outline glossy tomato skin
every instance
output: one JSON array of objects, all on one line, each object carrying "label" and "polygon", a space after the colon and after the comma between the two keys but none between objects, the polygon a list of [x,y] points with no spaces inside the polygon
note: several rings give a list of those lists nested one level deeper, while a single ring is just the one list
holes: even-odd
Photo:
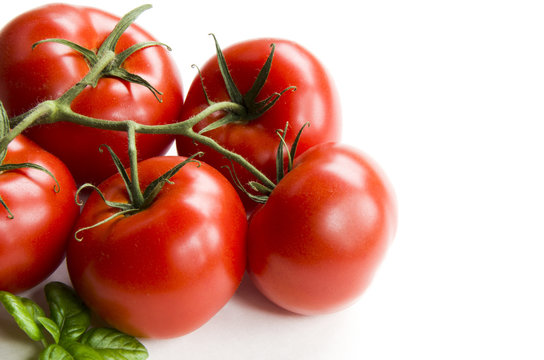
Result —
[{"label": "glossy tomato skin", "polygon": [[72,176],[66,167],[59,159],[47,152],[23,136],[18,136],[9,145],[4,164],[34,163],[44,167],[54,174],[60,185],[60,191],[55,191],[56,184],[52,177],[42,171],[28,168],[0,173],[0,195],[13,214],[13,219],[9,218],[8,213],[2,206],[0,210],[0,290],[18,293],[31,288],[47,278],[58,266],[64,258],[66,242],[80,210],[74,200],[76,186]]},{"label": "glossy tomato skin", "polygon": [[[262,100],[275,92],[279,92],[291,86],[296,86],[296,92],[286,92],[270,110],[258,118],[248,123],[232,123],[206,133],[224,147],[241,155],[274,181],[276,177],[276,150],[279,144],[279,139],[276,130],[285,128],[286,122],[290,125],[285,141],[291,146],[298,131],[305,123],[310,122],[311,126],[305,129],[298,146],[298,154],[317,144],[341,139],[341,116],[338,95],[333,81],[324,67],[316,57],[297,43],[285,39],[263,38],[238,43],[224,49],[223,53],[235,83],[243,95],[249,90],[271,51],[271,44],[275,43],[275,51],[270,74],[257,100]],[[216,57],[212,57],[200,70],[209,99],[216,102],[229,100]],[[187,156],[199,150],[205,151],[204,161],[219,169],[227,178],[231,179],[228,169],[221,167],[229,164],[222,155],[202,145],[195,145],[192,140],[179,136],[176,141],[178,153]],[[206,108],[207,104],[199,77],[194,79],[188,92],[182,113],[182,119],[187,119]],[[244,185],[255,178],[240,166],[235,165],[236,173]],[[194,127],[197,131],[225,114],[216,113]],[[249,213],[256,204],[240,193]]]},{"label": "glossy tomato skin", "polygon": [[394,193],[383,172],[366,156],[354,149],[343,145],[330,143],[315,146],[297,159],[295,166],[279,183],[265,204],[256,211],[250,219],[248,231],[248,271],[255,285],[266,297],[279,306],[296,313],[307,315],[335,312],[350,305],[364,292],[395,233],[397,218]]},{"label": "glossy tomato skin", "polygon": [[[89,49],[96,50],[114,27],[119,18],[96,9],[60,4],[51,4],[27,12],[17,17],[4,27],[0,33],[0,97],[10,117],[21,114],[34,107],[41,101],[57,98],[86,75],[90,69],[83,57],[64,45],[53,43],[44,43],[31,50],[35,42],[48,38],[63,38],[79,44]],[[96,88],[87,88],[75,100],[72,105],[73,110],[79,113],[98,118],[117,121],[130,119],[143,124],[163,124],[175,122],[179,117],[183,100],[181,84],[175,64],[165,48],[159,47],[150,47],[133,54],[124,64],[125,69],[143,77],[164,94],[160,104],[146,87],[113,78],[100,79]],[[97,184],[116,171],[109,156],[98,151],[100,144],[107,144],[114,149],[124,164],[128,165],[126,133],[94,129],[63,122],[53,124],[34,127],[27,131],[26,135],[50,152],[56,155],[69,167],[77,183],[90,182]],[[173,141],[173,136],[137,134],[139,159],[156,156],[165,152]],[[121,51],[136,43],[154,40],[149,34],[136,25],[132,25],[121,38],[115,52]]]},{"label": "glossy tomato skin", "polygon": [[[81,232],[82,242],[71,239],[67,251],[67,266],[73,285],[80,296],[94,311],[115,328],[136,336],[152,338],[168,338],[183,335],[200,327],[225,305],[237,288],[245,271],[245,239],[247,223],[245,211],[236,191],[220,173],[205,164],[199,167],[192,163],[184,166],[171,180],[175,184],[167,184],[150,207],[134,215],[121,217],[93,229]],[[158,157],[143,161],[139,166],[139,178],[143,187],[183,160],[179,157]],[[75,229],[94,224],[112,214],[114,210],[108,209],[95,192],[87,201]],[[127,195],[121,177],[116,175],[100,185],[107,200],[128,202]]]}]

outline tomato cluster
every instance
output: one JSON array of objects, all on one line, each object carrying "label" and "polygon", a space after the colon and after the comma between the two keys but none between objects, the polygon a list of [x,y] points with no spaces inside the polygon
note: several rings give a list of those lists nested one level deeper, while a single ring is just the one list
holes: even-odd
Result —
[{"label": "tomato cluster", "polygon": [[[213,141],[213,146],[198,144],[186,135],[162,134],[137,134],[138,180],[120,169],[130,164],[126,133],[88,127],[56,119],[52,124],[32,126],[10,144],[4,162],[37,162],[51,171],[53,177],[31,169],[0,172],[0,195],[9,209],[0,218],[0,290],[19,292],[38,284],[57,267],[66,251],[68,271],[74,288],[88,306],[112,326],[135,336],[162,338],[183,335],[203,325],[230,300],[246,271],[261,293],[280,307],[301,314],[316,314],[336,311],[349,305],[364,292],[395,234],[397,213],[393,190],[381,168],[365,154],[340,142],[341,118],[338,96],[330,75],[310,52],[294,42],[281,39],[256,39],[232,45],[211,58],[199,71],[183,100],[181,83],[172,57],[161,47],[146,48],[129,57],[122,68],[140,75],[162,92],[160,103],[153,92],[139,85],[114,77],[101,78],[95,87],[87,87],[70,105],[79,114],[114,121],[132,120],[145,125],[175,124],[198,114],[214,103],[231,100],[248,110],[242,114],[217,111],[196,124],[194,129]],[[89,63],[71,48],[58,43],[44,43],[34,49],[32,45],[45,38],[64,38],[96,51],[119,19],[100,10],[57,4],[32,10],[14,19],[0,33],[0,97],[10,117],[21,116],[41,101],[59,98],[89,71]],[[116,53],[155,39],[134,24],[118,40]],[[272,181],[264,186],[242,165],[226,160],[214,147],[219,146],[240,155]],[[81,212],[75,207],[76,184],[86,184],[97,191],[89,195]],[[170,173],[155,192],[156,180],[198,151],[204,151],[204,156]],[[145,201],[135,208],[132,180],[137,180],[137,187],[145,188]],[[264,83],[255,91],[255,83],[267,61],[273,61]],[[117,163],[98,148],[104,143],[119,157]],[[179,156],[162,156],[175,139]],[[266,110],[254,117],[255,104],[265,105]],[[226,116],[231,120],[220,126],[212,126]],[[59,191],[54,192],[54,177],[58,181]],[[237,87],[229,90],[226,78]]]}]

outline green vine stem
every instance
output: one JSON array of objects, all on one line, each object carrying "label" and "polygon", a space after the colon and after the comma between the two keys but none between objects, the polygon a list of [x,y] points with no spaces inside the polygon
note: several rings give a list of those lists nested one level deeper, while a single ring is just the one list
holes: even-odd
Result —
[{"label": "green vine stem", "polygon": [[[89,127],[107,130],[128,132],[129,138],[129,149],[134,154],[130,155],[133,180],[137,180],[136,159],[136,146],[134,138],[135,133],[180,135],[188,137],[199,143],[207,146],[225,156],[228,160],[236,162],[249,171],[259,181],[265,186],[273,189],[276,185],[267,176],[240,155],[221,146],[211,138],[193,130],[194,125],[216,112],[220,111],[244,116],[248,110],[244,105],[234,102],[219,102],[211,104],[199,114],[180,122],[166,125],[142,125],[132,120],[114,121],[93,118],[74,112],[71,108],[72,101],[88,86],[95,86],[100,78],[107,76],[116,76],[126,80],[123,76],[122,62],[131,54],[124,53],[116,54],[113,50],[122,30],[127,28],[139,14],[151,6],[142,6],[130,12],[122,18],[114,30],[95,54],[88,53],[91,50],[83,49],[75,44],[67,44],[87,58],[92,58],[89,71],[84,78],[55,100],[44,101],[28,112],[9,119],[11,130],[0,138],[0,149],[6,149],[8,144],[30,126],[53,123],[61,121],[70,122]],[[146,86],[152,90],[155,96],[160,93],[153,88],[143,79],[140,78],[133,82]],[[147,46],[162,45],[162,42],[133,47],[135,51]],[[46,39],[34,45],[36,46],[43,42],[51,41],[66,44],[58,39]],[[139,76],[129,73],[128,81],[132,81]],[[141,194],[141,190],[133,189],[138,197],[135,201],[142,201],[137,194]],[[137,181],[132,181],[135,186],[139,186]]]},{"label": "green vine stem", "polygon": [[214,140],[207,136],[194,131],[193,126],[215,112],[220,111],[244,111],[243,106],[232,102],[219,102],[211,105],[198,114],[186,120],[177,123],[165,125],[146,125],[140,124],[131,120],[117,121],[112,121],[97,119],[76,113],[67,106],[62,106],[56,110],[55,115],[67,121],[90,127],[114,131],[127,131],[129,128],[136,133],[155,134],[166,134],[186,136],[203,145],[205,145],[218,152],[229,160],[236,162],[245,168],[261,182],[268,187],[275,188],[275,183],[271,180],[242,156],[223,147]]}]

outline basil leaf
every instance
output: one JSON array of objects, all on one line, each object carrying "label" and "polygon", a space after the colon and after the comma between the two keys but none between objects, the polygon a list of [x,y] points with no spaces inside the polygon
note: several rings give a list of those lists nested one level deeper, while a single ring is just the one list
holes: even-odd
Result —
[{"label": "basil leaf", "polygon": [[47,301],[51,312],[50,317],[56,324],[60,330],[59,343],[62,344],[78,340],[90,325],[90,311],[77,296],[73,289],[63,283],[57,282],[50,282],[45,287],[45,292]]},{"label": "basil leaf", "polygon": [[52,344],[47,347],[40,355],[39,360],[74,360],[74,358],[61,346],[56,344]]},{"label": "basil leaf", "polygon": [[56,343],[58,344],[60,340],[60,330],[56,323],[52,320],[50,318],[44,317],[38,317],[36,320],[50,333]]},{"label": "basil leaf", "polygon": [[29,305],[31,309],[30,312],[25,303],[30,304],[31,300],[27,300],[23,301],[22,298],[5,291],[0,291],[0,301],[8,312],[14,319],[17,324],[28,336],[30,338],[35,341],[41,341],[43,338],[43,334],[39,326],[34,319],[35,310],[33,305]]},{"label": "basil leaf", "polygon": [[90,346],[76,342],[72,342],[67,345],[65,345],[65,349],[71,354],[74,360],[104,360],[104,358],[95,350]]},{"label": "basil leaf", "polygon": [[81,340],[81,343],[91,346],[102,356],[104,360],[144,360],[148,358],[148,353],[145,347],[135,338],[120,332],[114,329],[106,328],[94,328],[85,333],[85,334]]},{"label": "basil leaf", "polygon": [[36,303],[32,300],[27,298],[20,297],[20,299],[26,308],[30,315],[31,315],[35,322],[38,322],[38,318],[40,317],[44,317],[46,316],[44,310]]}]

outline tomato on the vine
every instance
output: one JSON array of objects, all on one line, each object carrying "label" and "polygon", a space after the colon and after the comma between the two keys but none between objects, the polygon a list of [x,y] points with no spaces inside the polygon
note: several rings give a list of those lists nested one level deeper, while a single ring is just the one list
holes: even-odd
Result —
[{"label": "tomato on the vine", "polygon": [[[17,17],[7,24],[0,33],[0,97],[10,117],[22,114],[45,100],[56,99],[85,76],[90,69],[84,57],[65,45],[56,43],[43,43],[33,49],[32,44],[45,39],[58,38],[69,40],[91,50],[97,50],[120,19],[98,9],[60,4],[50,4],[27,12]],[[123,64],[123,68],[142,77],[163,93],[161,104],[146,87],[115,78],[102,78],[95,88],[88,87],[72,102],[72,109],[79,114],[115,121],[131,119],[139,123],[150,125],[172,123],[178,120],[183,100],[181,84],[176,66],[165,48],[157,46],[143,49],[130,56]],[[126,153],[126,133],[89,128],[65,122],[58,123],[36,126],[27,130],[25,134],[41,146],[61,159],[71,171],[77,183],[90,182],[97,184],[115,172],[111,159],[98,151],[99,145],[108,144],[117,152],[124,164],[129,165]],[[159,155],[167,151],[174,138],[169,135],[154,135],[138,134],[139,158],[143,159]],[[116,53],[120,52],[135,44],[155,40],[147,32],[133,23],[117,42]]]},{"label": "tomato on the vine", "polygon": [[293,167],[277,185],[266,203],[257,209],[249,220],[248,235],[248,271],[257,288],[271,301],[290,311],[303,314],[317,314],[337,311],[351,304],[368,286],[374,273],[394,235],[396,228],[396,205],[393,191],[384,174],[367,156],[348,146],[330,143],[315,146],[296,159]]},{"label": "tomato on the vine", "polygon": [[72,176],[64,164],[57,158],[23,136],[18,136],[9,145],[2,165],[33,163],[46,169],[52,174],[30,167],[0,171],[0,196],[7,208],[0,207],[0,290],[16,293],[29,289],[47,278],[59,265],[64,257],[66,243],[79,212],[79,208],[74,201],[76,186]]},{"label": "tomato on the vine", "polygon": [[[69,241],[67,252],[67,266],[74,287],[86,304],[113,327],[132,335],[155,338],[166,338],[186,334],[201,326],[223,307],[235,292],[245,271],[246,255],[245,239],[247,223],[245,210],[236,192],[227,180],[216,170],[204,163],[199,167],[192,162],[182,167],[164,186],[150,206],[131,215],[123,215],[98,226],[78,232],[81,242],[73,238]],[[98,223],[119,211],[108,207],[97,193],[92,193],[88,199],[74,229],[83,229]],[[138,165],[140,184],[144,188],[184,159],[180,157],[158,157],[145,160]],[[129,199],[125,185],[120,175],[114,175],[99,186],[105,198],[109,201],[128,203]]]},{"label": "tomato on the vine", "polygon": [[[262,38],[237,43],[223,50],[223,54],[234,83],[243,95],[249,92],[271,51],[271,44],[275,46],[271,68],[267,79],[256,100],[263,100],[292,86],[296,87],[296,91],[284,93],[270,109],[255,119],[241,119],[205,133],[222,146],[241,155],[273,181],[275,177],[275,151],[278,145],[277,129],[284,129],[286,122],[294,129],[298,129],[308,122],[312,125],[305,131],[305,136],[300,140],[298,148],[300,154],[312,146],[323,142],[339,140],[341,133],[341,120],[339,99],[333,81],[324,67],[317,58],[306,49],[294,42],[282,39]],[[228,93],[219,67],[217,57],[213,57],[200,70],[204,87],[210,100],[216,102],[231,100]],[[176,139],[178,154],[188,155],[200,150],[205,152],[203,160],[221,171],[227,178],[231,179],[228,168],[223,167],[229,164],[222,155],[202,145],[195,144],[191,139],[181,136]],[[187,119],[206,108],[208,103],[198,75],[189,89],[182,111],[182,119]],[[255,178],[246,170],[235,163],[234,169],[241,183],[246,184]],[[226,114],[217,112],[195,125],[195,130],[199,131]],[[241,197],[249,213],[256,205],[240,191]],[[296,132],[290,131],[285,138],[288,145],[292,145]]]}]

